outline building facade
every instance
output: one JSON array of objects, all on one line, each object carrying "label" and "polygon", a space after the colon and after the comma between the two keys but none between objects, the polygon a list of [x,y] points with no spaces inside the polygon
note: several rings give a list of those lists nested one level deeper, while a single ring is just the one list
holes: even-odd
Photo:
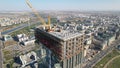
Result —
[{"label": "building facade", "polygon": [[55,32],[47,32],[43,30],[42,30],[39,28],[38,27],[35,31],[35,36],[38,43],[42,43],[47,49],[51,51],[51,58],[48,59],[51,60],[48,64],[50,64],[49,66],[52,68],[59,68],[54,66],[56,65],[54,64],[60,64],[61,68],[80,68],[81,66],[82,51],[84,44],[84,34],[82,34],[76,31],[74,32],[75,31],[69,32],[70,31],[65,32],[67,31]]}]

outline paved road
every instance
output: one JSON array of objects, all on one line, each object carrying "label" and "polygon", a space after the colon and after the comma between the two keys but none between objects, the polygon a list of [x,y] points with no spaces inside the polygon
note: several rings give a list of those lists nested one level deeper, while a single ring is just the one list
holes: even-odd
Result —
[{"label": "paved road", "polygon": [[1,50],[2,43],[0,39],[0,68],[4,68],[2,67],[3,65],[3,60],[2,49]]},{"label": "paved road", "polygon": [[93,68],[93,66],[99,62],[103,57],[104,59],[104,56],[107,56],[105,55],[112,51],[115,47],[116,45],[120,44],[120,39],[118,40],[114,42],[112,42],[114,43],[110,45],[112,46],[110,46],[106,49],[97,54],[93,59],[86,64],[87,65],[82,68]]},{"label": "paved road", "polygon": [[13,32],[21,29],[30,25],[26,24],[21,24],[21,25],[11,29],[3,32],[2,31],[1,35],[9,34]]},{"label": "paved road", "polygon": [[[1,31],[1,35],[9,34],[15,31],[17,31],[26,27],[30,25],[27,23],[26,24],[22,24],[16,27],[6,31],[2,32]],[[33,23],[35,22],[29,24],[31,25],[39,23],[40,22],[37,22]]]}]

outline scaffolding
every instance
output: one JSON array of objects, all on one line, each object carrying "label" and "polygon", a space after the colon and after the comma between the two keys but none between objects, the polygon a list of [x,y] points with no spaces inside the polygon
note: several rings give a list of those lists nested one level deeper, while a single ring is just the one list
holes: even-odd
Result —
[{"label": "scaffolding", "polygon": [[[63,62],[63,66],[66,68],[67,68],[66,66],[67,64],[72,65],[66,61],[68,61],[69,59],[69,62],[71,58],[71,60],[74,60],[74,61],[71,61],[72,63],[75,63],[75,61],[76,59],[76,62],[79,62],[80,65],[81,62],[79,61],[83,59],[80,58],[83,57],[79,55],[82,53],[83,55],[83,50],[84,42],[83,44],[84,40],[84,34],[78,33],[79,32],[75,33],[70,33],[73,34],[68,37],[70,38],[63,39],[65,38],[60,38],[57,36],[49,32],[46,32],[42,30],[39,28],[37,28],[35,32],[36,39],[46,47],[51,50],[52,54],[54,54],[59,60],[59,62]],[[75,64],[73,66],[74,68],[75,66]],[[77,58],[77,59],[75,58],[76,56]],[[57,32],[56,34],[58,34]]]}]

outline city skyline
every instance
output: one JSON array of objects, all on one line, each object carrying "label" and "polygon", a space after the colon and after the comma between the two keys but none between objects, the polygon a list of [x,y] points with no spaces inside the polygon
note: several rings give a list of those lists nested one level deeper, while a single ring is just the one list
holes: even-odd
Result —
[{"label": "city skyline", "polygon": [[0,3],[0,57],[0,68],[119,68],[120,64],[120,10],[120,0],[57,0],[5,0],[1,0]]},{"label": "city skyline", "polygon": [[[33,6],[34,7],[38,10],[86,10],[90,11],[88,10],[103,11],[119,11],[120,9],[120,1],[118,0],[59,0],[61,1],[54,0],[48,1],[50,0],[43,0],[45,1],[41,0],[42,1],[36,0],[37,1],[33,0],[30,0]],[[1,7],[0,11],[18,11],[31,10],[26,4],[25,0],[16,0],[18,1],[14,0],[12,1],[2,0],[0,3],[1,4],[0,9]]]}]

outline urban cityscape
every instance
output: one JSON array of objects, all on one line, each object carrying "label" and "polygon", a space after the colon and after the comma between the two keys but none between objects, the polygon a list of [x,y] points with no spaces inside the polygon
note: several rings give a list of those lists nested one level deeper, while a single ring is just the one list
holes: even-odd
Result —
[{"label": "urban cityscape", "polygon": [[[98,1],[92,0],[94,1],[85,0],[87,1],[77,1],[79,0],[74,1],[72,0],[68,1],[68,0],[64,1],[64,0],[59,1],[51,0],[50,2],[46,2],[49,0],[41,1],[42,2],[35,0],[20,0],[22,1],[18,1],[18,4],[14,3],[8,1],[2,1],[0,2],[1,6],[0,13],[0,68],[120,68],[120,8],[118,7],[120,3],[120,1],[116,0],[116,2],[113,2],[113,0],[109,0],[103,1],[105,0]],[[8,6],[4,6],[1,2],[8,4]],[[21,3],[24,6],[19,7]],[[86,7],[78,7],[84,5]],[[43,4],[41,5],[36,5],[38,4]],[[58,6],[61,4],[63,6]],[[44,7],[42,7],[43,5],[44,3]],[[107,6],[104,5],[106,4]]]}]

